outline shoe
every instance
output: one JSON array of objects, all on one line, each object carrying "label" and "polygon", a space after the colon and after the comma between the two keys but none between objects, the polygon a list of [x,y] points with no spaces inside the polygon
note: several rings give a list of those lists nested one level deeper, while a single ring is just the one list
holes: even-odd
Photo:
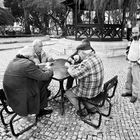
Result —
[{"label": "shoe", "polygon": [[87,109],[88,113],[94,114],[98,111],[97,110],[94,106],[93,108]]},{"label": "shoe", "polygon": [[132,93],[129,93],[125,92],[127,93],[122,93],[121,97],[122,96],[123,97],[132,96]]},{"label": "shoe", "polygon": [[136,102],[137,98],[138,97],[132,96],[130,100],[131,104],[132,103]]},{"label": "shoe", "polygon": [[44,110],[46,109],[42,109],[38,112],[40,113],[36,116],[38,117],[42,117],[43,115],[47,115],[52,113],[54,111],[52,109]]},{"label": "shoe", "polygon": [[67,102],[70,100],[65,96],[64,97],[64,101]]},{"label": "shoe", "polygon": [[78,111],[76,112],[78,116],[82,117],[86,117],[88,114],[88,110],[87,112],[86,108],[84,108],[80,110],[76,110]]}]

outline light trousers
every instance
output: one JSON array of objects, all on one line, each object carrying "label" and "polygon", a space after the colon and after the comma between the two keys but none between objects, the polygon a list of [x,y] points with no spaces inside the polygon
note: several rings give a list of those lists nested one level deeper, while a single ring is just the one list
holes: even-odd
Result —
[{"label": "light trousers", "polygon": [[139,98],[140,100],[140,65],[136,63],[130,63],[128,69],[127,75],[127,79],[125,85],[125,92],[130,93],[132,93],[132,95]]}]

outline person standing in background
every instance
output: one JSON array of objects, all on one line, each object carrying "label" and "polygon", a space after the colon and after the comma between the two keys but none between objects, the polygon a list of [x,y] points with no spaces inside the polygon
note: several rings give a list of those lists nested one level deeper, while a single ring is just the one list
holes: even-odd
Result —
[{"label": "person standing in background", "polygon": [[140,36],[139,28],[136,26],[132,28],[132,35],[133,39],[129,49],[127,58],[129,62],[128,70],[127,74],[127,78],[125,84],[125,91],[122,95],[123,97],[130,96],[131,96],[130,102],[132,103],[136,102],[137,98],[140,97],[140,79],[139,81],[140,77],[140,45],[139,34]]}]

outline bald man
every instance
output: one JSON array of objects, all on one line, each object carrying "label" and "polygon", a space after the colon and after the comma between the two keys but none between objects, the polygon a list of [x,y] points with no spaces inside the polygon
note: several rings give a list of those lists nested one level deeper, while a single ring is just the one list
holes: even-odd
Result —
[{"label": "bald man", "polygon": [[140,97],[140,79],[139,81],[140,77],[140,45],[139,34],[140,36],[139,28],[137,27],[133,27],[132,29],[132,33],[133,41],[131,43],[130,48],[128,54],[129,65],[128,69],[127,78],[125,85],[125,93],[122,94],[123,97],[127,96],[131,96],[130,102],[132,103],[136,102],[137,98]]}]

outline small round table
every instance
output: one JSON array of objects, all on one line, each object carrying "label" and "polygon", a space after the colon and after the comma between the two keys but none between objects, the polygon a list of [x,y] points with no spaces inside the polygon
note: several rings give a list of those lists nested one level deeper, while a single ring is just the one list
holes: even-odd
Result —
[{"label": "small round table", "polygon": [[65,114],[64,113],[64,92],[65,94],[64,85],[63,87],[64,80],[68,79],[70,76],[68,72],[67,73],[67,68],[65,67],[65,63],[68,61],[65,59],[56,59],[53,64],[52,66],[54,73],[52,80],[53,79],[57,81],[59,81],[60,87],[59,85],[59,89],[57,93],[53,98],[57,97],[57,96],[60,92],[61,97],[60,106],[61,115]]}]

